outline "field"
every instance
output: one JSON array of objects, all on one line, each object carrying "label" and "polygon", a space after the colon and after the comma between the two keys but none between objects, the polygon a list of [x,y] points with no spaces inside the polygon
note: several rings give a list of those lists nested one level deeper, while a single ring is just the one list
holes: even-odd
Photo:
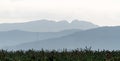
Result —
[{"label": "field", "polygon": [[68,51],[67,49],[63,49],[62,51],[51,50],[53,51],[43,50],[44,49],[38,50],[36,51],[32,49],[27,51],[20,50],[18,51],[12,51],[0,50],[0,61],[120,61],[120,52],[119,50],[115,51],[111,51],[105,50],[100,51],[98,50],[94,51],[89,48],[84,48],[86,49],[77,49]]}]

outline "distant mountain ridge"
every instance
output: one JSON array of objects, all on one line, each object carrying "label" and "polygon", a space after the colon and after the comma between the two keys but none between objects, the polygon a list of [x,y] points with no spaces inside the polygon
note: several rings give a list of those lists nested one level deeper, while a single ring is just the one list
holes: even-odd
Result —
[{"label": "distant mountain ridge", "polygon": [[6,31],[17,30],[15,29],[24,31],[37,32],[56,32],[65,30],[74,29],[78,29],[85,30],[95,28],[99,27],[98,26],[92,23],[84,21],[75,20],[70,23],[69,23],[66,21],[62,21],[58,22],[46,20],[36,20],[38,21],[34,21],[22,23],[10,23],[0,24],[0,31]]},{"label": "distant mountain ridge", "polygon": [[58,32],[31,32],[18,30],[4,31],[0,31],[0,48],[6,46],[10,46],[17,45],[23,43],[31,42],[39,40],[43,40],[53,38],[61,37],[67,35],[69,35],[76,32],[81,31],[83,30],[77,29],[72,29],[70,30],[66,30]]},{"label": "distant mountain ridge", "polygon": [[90,47],[90,46],[94,49],[105,49],[112,50],[116,49],[114,50],[120,49],[120,26],[115,26],[117,27],[103,27],[92,29],[79,32],[75,32],[75,33],[69,35],[56,38],[49,39],[41,41],[38,41],[26,43],[15,46],[10,47],[7,49],[26,49],[24,50],[28,49],[32,49],[30,48],[37,49],[42,49],[40,48],[49,49],[59,49],[66,48],[70,49],[79,48],[84,48],[86,46]]}]

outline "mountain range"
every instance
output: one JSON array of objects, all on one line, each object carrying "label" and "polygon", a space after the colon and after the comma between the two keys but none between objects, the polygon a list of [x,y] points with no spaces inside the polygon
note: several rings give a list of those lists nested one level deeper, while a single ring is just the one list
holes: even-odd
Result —
[{"label": "mountain range", "polygon": [[71,30],[66,30],[58,32],[31,32],[18,30],[6,31],[1,31],[0,34],[0,40],[1,44],[0,42],[0,47],[9,46],[15,45],[23,43],[31,42],[34,41],[47,39],[61,37],[67,35],[69,35],[78,31],[83,31],[79,29],[73,29]]},{"label": "mountain range", "polygon": [[80,48],[84,48],[85,46],[92,47],[92,49],[116,49],[114,50],[119,49],[120,37],[120,26],[108,27],[99,27],[99,26],[89,22],[83,21],[75,20],[70,23],[66,21],[54,22],[55,21],[41,20],[37,20],[39,21],[34,21],[22,23],[12,23],[0,24],[0,48],[6,49],[10,49],[17,50],[21,49],[25,50],[30,49],[43,49],[41,48],[48,49],[60,49],[64,48],[71,49]]},{"label": "mountain range", "polygon": [[71,49],[80,48],[84,48],[85,46],[92,47],[92,49],[106,49],[110,50],[115,49],[115,50],[120,49],[120,27],[118,26],[114,27],[102,27],[86,30],[82,31],[78,31],[72,34],[63,36],[62,37],[52,38],[44,40],[40,40],[32,42],[25,43],[14,46],[10,46],[6,48],[9,49],[16,49],[14,50],[21,49],[25,49],[23,50],[29,49],[33,49],[31,48],[36,49],[43,49],[41,48],[48,49],[60,49],[64,48]]},{"label": "mountain range", "polygon": [[74,29],[78,29],[85,30],[89,29],[96,28],[99,26],[92,23],[84,21],[75,20],[70,23],[66,21],[61,21],[57,22],[48,20],[35,20],[37,21],[33,21],[21,23],[6,23],[0,24],[0,31],[4,31],[19,30],[33,32],[57,32],[65,30]]}]

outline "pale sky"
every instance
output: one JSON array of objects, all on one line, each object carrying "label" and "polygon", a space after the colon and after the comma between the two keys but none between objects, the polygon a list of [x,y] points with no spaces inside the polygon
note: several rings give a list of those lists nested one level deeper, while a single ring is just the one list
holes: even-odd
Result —
[{"label": "pale sky", "polygon": [[0,23],[6,23],[11,22],[9,23],[16,22],[23,22],[36,20],[45,19],[53,20],[57,21],[64,20],[73,21],[71,20],[77,19],[82,20],[89,21],[98,25],[105,26],[120,25],[120,0],[0,0]]}]

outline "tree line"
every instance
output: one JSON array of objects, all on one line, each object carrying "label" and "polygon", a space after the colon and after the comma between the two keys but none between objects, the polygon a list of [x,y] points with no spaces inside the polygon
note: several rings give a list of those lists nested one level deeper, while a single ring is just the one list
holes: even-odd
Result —
[{"label": "tree line", "polygon": [[0,50],[0,61],[120,61],[120,50],[113,51],[103,50],[102,51],[98,50],[94,51],[96,50],[91,50],[90,48],[87,48],[83,49],[77,49],[71,50],[63,49],[62,51],[54,50],[51,51],[47,50],[42,50],[44,49],[38,50],[33,50],[33,49],[25,51],[23,50],[14,51]]}]

